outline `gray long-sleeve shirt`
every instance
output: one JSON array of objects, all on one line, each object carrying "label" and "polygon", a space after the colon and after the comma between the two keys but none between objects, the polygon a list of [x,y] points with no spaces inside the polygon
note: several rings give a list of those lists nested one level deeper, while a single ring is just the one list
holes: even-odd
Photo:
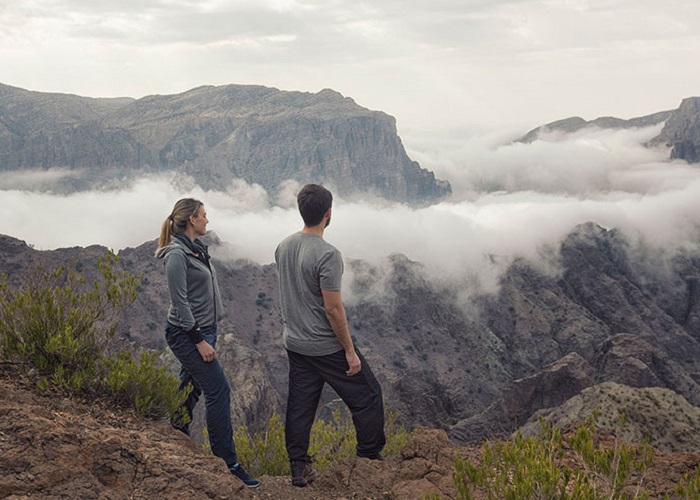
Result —
[{"label": "gray long-sleeve shirt", "polygon": [[167,320],[172,324],[178,326],[187,331],[191,330],[196,324],[201,327],[212,326],[222,317],[223,309],[215,269],[210,263],[211,271],[205,263],[196,257],[192,250],[174,238],[170,244],[160,249],[157,254],[157,258],[162,259],[168,284],[170,300],[170,306]]}]

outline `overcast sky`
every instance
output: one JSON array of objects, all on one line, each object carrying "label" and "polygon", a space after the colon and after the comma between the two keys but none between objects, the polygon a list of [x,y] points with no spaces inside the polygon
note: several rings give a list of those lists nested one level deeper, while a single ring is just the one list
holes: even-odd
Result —
[{"label": "overcast sky", "polygon": [[626,118],[677,107],[682,98],[700,94],[700,29],[700,2],[696,0],[386,0],[371,2],[357,0],[0,0],[0,82],[32,90],[61,92],[100,97],[179,93],[199,85],[258,84],[286,90],[317,91],[330,87],[366,107],[396,116],[400,132],[457,129],[468,131],[512,127],[532,128],[543,123],[574,115],[590,119],[606,114]]}]

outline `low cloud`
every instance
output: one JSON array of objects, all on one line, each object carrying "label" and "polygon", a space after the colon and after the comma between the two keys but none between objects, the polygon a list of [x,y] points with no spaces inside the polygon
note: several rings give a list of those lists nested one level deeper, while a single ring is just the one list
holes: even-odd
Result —
[{"label": "low cloud", "polygon": [[[413,140],[410,153],[426,167],[453,182],[455,198],[421,209],[398,204],[350,201],[336,198],[332,223],[325,238],[341,250],[346,259],[360,259],[383,266],[391,253],[401,253],[425,266],[427,274],[438,279],[475,283],[486,290],[495,288],[500,271],[517,256],[543,263],[542,248],[556,245],[575,225],[591,221],[607,228],[616,228],[656,248],[697,250],[700,221],[700,168],[680,161],[666,161],[668,151],[646,148],[643,144],[657,133],[656,129],[609,131],[595,129],[527,144],[512,144],[505,136],[474,137],[462,142],[423,145]],[[22,239],[41,249],[99,244],[115,249],[135,246],[156,238],[161,224],[178,198],[191,195],[205,202],[210,220],[209,228],[227,243],[227,256],[268,264],[274,261],[274,251],[280,240],[303,226],[293,201],[300,185],[288,181],[273,200],[262,187],[237,180],[224,192],[205,192],[197,187],[185,193],[175,188],[169,177],[152,177],[140,179],[123,191],[93,191],[61,196],[12,188],[2,190],[3,203],[0,207],[0,232]]]},{"label": "low cloud", "polygon": [[40,170],[8,171],[0,172],[0,191],[13,190],[44,191],[53,191],[56,186],[61,184],[78,178],[82,175],[82,171],[62,168],[57,168],[49,170]]}]

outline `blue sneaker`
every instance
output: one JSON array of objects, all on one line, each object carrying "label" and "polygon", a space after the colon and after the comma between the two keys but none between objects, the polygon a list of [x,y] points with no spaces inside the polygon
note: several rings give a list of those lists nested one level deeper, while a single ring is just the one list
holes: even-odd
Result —
[{"label": "blue sneaker", "polygon": [[250,476],[241,464],[237,463],[229,467],[230,472],[237,478],[243,482],[248,488],[253,489],[259,487],[261,483],[260,481],[255,479]]}]

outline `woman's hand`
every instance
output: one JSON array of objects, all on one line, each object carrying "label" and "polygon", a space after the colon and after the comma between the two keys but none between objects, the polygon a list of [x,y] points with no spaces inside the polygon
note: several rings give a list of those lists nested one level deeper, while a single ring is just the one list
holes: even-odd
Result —
[{"label": "woman's hand", "polygon": [[213,347],[209,343],[203,340],[196,344],[196,347],[205,362],[211,362],[217,359],[217,354]]}]

